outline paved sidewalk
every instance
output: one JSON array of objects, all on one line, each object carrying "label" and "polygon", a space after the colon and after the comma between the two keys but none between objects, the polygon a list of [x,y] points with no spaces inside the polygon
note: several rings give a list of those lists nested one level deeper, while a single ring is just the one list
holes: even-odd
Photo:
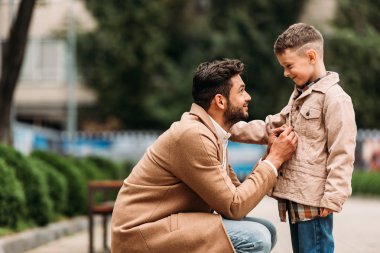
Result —
[{"label": "paved sidewalk", "polygon": [[[344,204],[342,213],[334,214],[334,227],[335,253],[380,253],[380,198],[375,199],[351,198]],[[274,199],[265,198],[254,210],[250,215],[266,218],[274,223],[277,229],[278,237],[278,241],[272,253],[292,253],[289,228],[287,223],[279,222],[277,210],[277,203]]]},{"label": "paved sidewalk", "polygon": [[[34,249],[24,253],[89,253],[88,246],[88,241],[89,241],[87,229],[86,229],[81,232],[65,237]],[[102,234],[103,232],[101,224],[96,225],[94,233],[95,249],[96,253],[107,253],[110,251],[104,251],[102,246],[103,240]],[[110,238],[108,238],[109,242],[110,242]]]},{"label": "paved sidewalk", "polygon": [[[335,253],[380,253],[380,199],[351,198],[344,206],[343,212],[334,216],[334,233],[336,249]],[[278,232],[278,242],[272,253],[292,253],[289,229],[287,224],[279,222],[277,211],[277,205],[275,200],[266,197],[249,215],[265,218],[273,222],[277,228]],[[61,239],[27,252],[28,253],[88,253],[88,237],[87,230]],[[101,230],[99,225],[95,231],[96,253],[102,252],[101,247]]]}]

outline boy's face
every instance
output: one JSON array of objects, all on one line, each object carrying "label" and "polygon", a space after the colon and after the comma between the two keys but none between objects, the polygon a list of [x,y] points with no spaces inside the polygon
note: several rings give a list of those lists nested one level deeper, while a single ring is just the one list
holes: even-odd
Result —
[{"label": "boy's face", "polygon": [[282,53],[276,55],[279,63],[284,69],[284,76],[292,79],[296,86],[302,87],[305,83],[315,80],[314,76],[316,59],[312,57],[306,52],[297,52],[297,50],[291,49],[287,49]]}]

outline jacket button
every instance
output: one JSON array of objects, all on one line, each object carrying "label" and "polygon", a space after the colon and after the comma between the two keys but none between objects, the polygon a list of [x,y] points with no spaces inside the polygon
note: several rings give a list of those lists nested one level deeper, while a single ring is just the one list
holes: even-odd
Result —
[{"label": "jacket button", "polygon": [[309,116],[311,114],[308,112],[307,111],[306,116]]}]

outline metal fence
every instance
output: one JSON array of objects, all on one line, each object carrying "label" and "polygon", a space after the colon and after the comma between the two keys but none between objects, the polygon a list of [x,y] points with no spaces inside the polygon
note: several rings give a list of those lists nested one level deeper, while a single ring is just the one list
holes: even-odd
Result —
[{"label": "metal fence", "polygon": [[157,138],[162,133],[157,131],[133,131],[111,132],[90,133],[82,132],[78,132],[70,137],[67,132],[63,132],[19,123],[16,123],[13,128],[14,138],[14,147],[25,154],[29,154],[32,150],[45,150],[63,154],[71,154],[77,156],[97,155],[104,156],[117,161],[128,160],[139,160],[146,150]]},{"label": "metal fence", "polygon": [[[53,151],[54,152],[65,154],[69,153],[78,156],[97,155],[104,156],[117,161],[131,160],[138,161],[149,146],[157,139],[161,132],[155,131],[133,131],[93,133],[79,132],[72,136],[68,136],[67,133],[16,123],[14,127],[14,133],[15,147],[23,153],[27,154],[36,149]],[[356,156],[355,167],[375,171],[380,171],[380,130],[358,130],[356,152]],[[255,162],[262,156],[265,151],[265,146],[243,144],[230,142],[228,147],[229,153],[229,161],[238,173],[243,174],[252,167]]]}]

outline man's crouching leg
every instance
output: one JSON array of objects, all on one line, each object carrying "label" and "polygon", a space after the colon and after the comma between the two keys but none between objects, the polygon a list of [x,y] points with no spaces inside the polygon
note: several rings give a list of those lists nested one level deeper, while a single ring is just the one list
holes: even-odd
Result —
[{"label": "man's crouching leg", "polygon": [[266,253],[270,252],[273,248],[277,240],[276,234],[276,230],[273,224],[267,220],[251,217],[247,217],[243,219],[238,221],[234,220],[223,219],[223,222],[232,243],[237,253]]}]

